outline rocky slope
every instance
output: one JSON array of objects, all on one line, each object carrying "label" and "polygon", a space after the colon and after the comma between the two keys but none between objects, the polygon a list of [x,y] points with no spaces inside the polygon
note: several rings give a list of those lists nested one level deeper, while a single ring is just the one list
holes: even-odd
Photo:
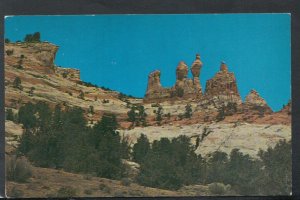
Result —
[{"label": "rocky slope", "polygon": [[[50,43],[43,42],[45,43],[25,43],[5,44],[5,107],[7,108],[18,109],[23,103],[30,102],[44,101],[48,103],[53,107],[57,104],[61,104],[62,107],[69,106],[77,106],[82,108],[87,111],[90,106],[94,106],[95,114],[86,116],[91,120],[99,120],[104,112],[112,112],[118,114],[118,117],[126,117],[126,113],[128,109],[125,102],[121,101],[118,97],[119,93],[112,91],[107,91],[97,87],[93,87],[85,84],[80,80],[80,74],[79,70],[59,67],[54,64],[54,60],[58,47]],[[21,81],[21,88],[16,88],[14,84],[15,77],[19,77]]]},{"label": "rocky slope", "polygon": [[181,135],[185,135],[191,138],[194,145],[196,144],[196,138],[199,137],[201,142],[195,152],[204,156],[209,156],[209,154],[217,150],[225,152],[229,154],[233,148],[239,148],[243,153],[248,154],[253,157],[257,157],[259,149],[265,150],[269,147],[274,147],[279,140],[291,140],[291,127],[284,125],[251,124],[245,123],[213,123],[211,124],[203,124],[181,125],[168,125],[162,126],[140,127],[131,130],[119,131],[123,134],[130,136],[131,142],[135,143],[137,139],[142,133],[148,136],[149,141],[159,140],[161,137],[171,138],[177,137]]}]

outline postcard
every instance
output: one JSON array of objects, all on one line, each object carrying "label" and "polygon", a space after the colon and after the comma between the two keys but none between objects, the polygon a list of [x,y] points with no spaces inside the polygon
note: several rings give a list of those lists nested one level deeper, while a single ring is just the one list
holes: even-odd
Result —
[{"label": "postcard", "polygon": [[291,14],[147,14],[49,15],[5,16],[5,117],[6,193],[8,197],[44,198],[49,197],[153,197],[172,196],[245,196],[292,195],[291,98]]}]

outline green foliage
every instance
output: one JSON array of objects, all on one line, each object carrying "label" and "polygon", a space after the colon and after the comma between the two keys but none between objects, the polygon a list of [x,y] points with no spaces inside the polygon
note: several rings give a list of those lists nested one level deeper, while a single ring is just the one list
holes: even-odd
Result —
[{"label": "green foliage", "polygon": [[95,114],[94,109],[94,107],[93,106],[89,106],[88,113],[93,114],[91,115]]},{"label": "green foliage", "polygon": [[145,111],[144,106],[140,105],[137,106],[133,105],[130,110],[130,111],[127,112],[128,117],[128,121],[132,122],[132,126],[136,126],[135,125],[139,126],[141,124],[142,126],[146,126],[147,125],[146,123],[146,119],[147,115]]},{"label": "green foliage", "polygon": [[104,104],[109,103],[109,100],[107,99],[103,99],[102,102]]},{"label": "green foliage", "polygon": [[176,91],[177,96],[179,97],[183,97],[184,95],[184,90],[181,88],[177,88]]},{"label": "green foliage", "polygon": [[156,120],[158,125],[160,125],[162,120],[163,113],[163,109],[162,106],[159,106],[157,111],[156,114]]},{"label": "green foliage", "polygon": [[122,178],[121,180],[121,184],[124,186],[130,186],[131,182],[132,181],[128,178]]},{"label": "green foliage", "polygon": [[68,74],[67,72],[63,72],[62,76],[64,77],[62,78],[67,78]]},{"label": "green foliage", "polygon": [[84,192],[84,194],[89,195],[90,195],[94,192],[93,191],[89,189],[85,189]]},{"label": "green foliage", "polygon": [[218,109],[218,116],[217,114],[216,119],[218,122],[224,120],[226,116],[230,116],[237,112],[237,104],[235,103],[230,102],[226,105],[224,105]]},{"label": "green foliage", "polygon": [[139,163],[143,162],[143,161],[145,158],[150,149],[150,143],[146,135],[142,134],[140,134],[142,135],[138,138],[136,143],[134,144],[133,149],[132,156],[134,161]]},{"label": "green foliage", "polygon": [[41,42],[40,39],[40,33],[38,32],[33,33],[35,34],[27,34],[24,39],[24,42],[32,43],[37,42]]},{"label": "green foliage", "polygon": [[21,84],[21,80],[20,77],[16,77],[13,82],[13,87],[18,89],[20,90],[24,89],[23,88]]},{"label": "green foliage", "polygon": [[[115,115],[105,114],[99,122],[92,128],[87,127],[87,123],[82,109],[78,108],[69,108],[64,112],[62,112],[60,106],[56,106],[53,112],[50,109],[47,104],[39,103],[35,105],[28,103],[20,108],[19,113],[20,118],[19,120],[23,125],[25,129],[20,141],[18,152],[19,155],[26,155],[35,165],[43,167],[62,168],[67,171],[79,173],[90,173],[102,177],[117,179],[122,177],[125,169],[121,161],[122,156],[129,158],[129,146],[128,141],[122,140],[116,130],[118,126]],[[127,155],[123,154],[127,151]]]},{"label": "green foliage", "polygon": [[100,87],[100,88],[106,91],[113,91],[111,89],[103,86]]},{"label": "green foliage", "polygon": [[225,112],[224,107],[222,107],[218,109],[218,113],[216,117],[217,122],[219,122],[225,119]]},{"label": "green foliage", "polygon": [[7,38],[5,38],[5,43],[10,43],[10,40]]},{"label": "green foliage", "polygon": [[208,185],[209,190],[212,194],[217,195],[223,195],[227,194],[230,189],[230,185],[225,185],[222,183],[212,183]]},{"label": "green foliage", "polygon": [[264,167],[262,171],[261,186],[261,191],[265,195],[270,195],[274,194],[283,195],[288,195],[292,190],[292,154],[291,141],[288,142],[282,139],[274,148],[268,148],[267,151],[260,151],[258,155],[261,159]]},{"label": "green foliage", "polygon": [[84,92],[82,91],[80,91],[78,98],[85,100],[84,99]]},{"label": "green foliage", "polygon": [[121,157],[124,159],[129,159],[131,154],[131,147],[129,141],[129,136],[124,136],[124,133],[121,140]]},{"label": "green foliage", "polygon": [[125,94],[121,92],[120,92],[118,96],[118,100],[119,99],[122,101],[126,102],[128,99],[129,98],[136,98],[134,96]]},{"label": "green foliage", "polygon": [[140,184],[152,187],[157,187],[167,189],[178,189],[184,184],[190,184],[195,183],[201,178],[202,174],[202,158],[198,156],[193,152],[194,148],[190,143],[190,139],[185,136],[179,136],[178,138],[174,138],[171,142],[168,138],[163,138],[159,141],[154,141],[151,148],[149,150],[144,159],[140,162],[141,166],[141,170],[139,175],[137,179]]},{"label": "green foliage", "polygon": [[8,56],[13,55],[14,51],[13,49],[11,50],[7,49],[9,50],[6,50],[7,57]]},{"label": "green foliage", "polygon": [[32,167],[31,165],[24,157],[18,158],[15,156],[8,156],[6,162],[5,161],[6,167],[6,176],[7,180],[19,182],[26,182],[32,175]]},{"label": "green foliage", "polygon": [[[93,84],[89,82],[80,81],[79,84],[83,85],[87,87],[94,87],[98,88],[99,87],[95,84]],[[66,75],[64,72],[63,76],[65,79],[67,76],[67,72]],[[65,74],[65,77],[64,75]]]},{"label": "green foliage", "polygon": [[15,198],[19,198],[23,196],[24,194],[25,193],[21,190],[17,188],[19,187],[15,186],[13,186],[13,187],[10,191],[8,195],[10,197]]},{"label": "green foliage", "polygon": [[60,198],[67,197],[73,197],[77,195],[77,193],[76,189],[70,186],[64,186],[60,188],[57,192],[56,196]]},{"label": "green foliage", "polygon": [[12,109],[6,109],[6,120],[15,121],[14,113],[13,113]]},{"label": "green foliage", "polygon": [[191,104],[187,104],[185,107],[185,111],[184,116],[186,118],[191,118],[192,114],[192,109]]},{"label": "green foliage", "polygon": [[33,96],[35,88],[36,87],[31,87],[28,93],[30,95],[28,96]]}]

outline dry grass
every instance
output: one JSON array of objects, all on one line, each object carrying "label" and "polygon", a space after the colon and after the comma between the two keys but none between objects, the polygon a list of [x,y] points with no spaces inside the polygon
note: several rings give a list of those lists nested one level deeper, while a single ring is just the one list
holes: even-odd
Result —
[{"label": "dry grass", "polygon": [[133,183],[129,185],[124,184],[120,181],[96,177],[90,179],[86,179],[84,175],[70,173],[59,170],[44,168],[33,167],[33,175],[27,183],[20,183],[8,181],[6,187],[7,192],[7,196],[12,197],[25,197],[29,198],[40,197],[64,197],[68,196],[81,197],[102,197],[125,196],[179,196],[186,194],[182,192],[171,191],[141,186],[137,184]]}]

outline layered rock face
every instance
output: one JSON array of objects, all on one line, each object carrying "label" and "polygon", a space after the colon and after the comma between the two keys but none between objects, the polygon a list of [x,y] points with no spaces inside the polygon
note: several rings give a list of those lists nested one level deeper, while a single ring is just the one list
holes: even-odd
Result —
[{"label": "layered rock face", "polygon": [[285,113],[291,115],[291,111],[292,107],[291,109],[292,105],[291,100],[287,103],[287,106],[286,104],[280,112],[283,113]]},{"label": "layered rock face", "polygon": [[170,90],[169,88],[164,88],[161,86],[160,77],[161,73],[159,70],[155,70],[148,75],[148,80],[147,91],[145,97],[145,99],[153,100],[158,101],[162,99],[170,98],[171,95]]},{"label": "layered rock face", "polygon": [[55,57],[58,50],[58,46],[52,44],[47,42],[43,42],[39,43],[11,43],[5,44],[5,64],[25,69],[33,69],[42,73],[54,73],[53,69]]},{"label": "layered rock face", "polygon": [[267,102],[260,96],[258,92],[253,89],[252,89],[248,95],[246,96],[245,101],[242,106],[242,110],[245,112],[253,111],[257,111],[261,113],[262,114],[268,113],[272,113],[272,109],[268,106]]},{"label": "layered rock face", "polygon": [[211,79],[210,79],[206,82],[205,97],[207,99],[218,99],[226,102],[230,102],[235,103],[238,105],[242,103],[242,101],[240,95],[238,91],[236,80],[234,73],[228,71],[228,69],[227,65],[223,62],[222,62],[220,67],[220,71],[216,73],[216,75]]},{"label": "layered rock face", "polygon": [[63,77],[75,82],[79,82],[80,80],[80,71],[78,69],[68,68],[55,67],[55,73]]},{"label": "layered rock face", "polygon": [[168,100],[185,99],[191,99],[200,98],[202,95],[202,91],[199,78],[202,65],[199,55],[197,53],[196,59],[192,65],[191,70],[193,77],[192,79],[188,78],[188,67],[182,60],[178,65],[176,69],[176,81],[174,86],[170,88],[165,88],[161,86],[160,79],[160,72],[161,71],[157,70],[149,74],[148,79],[148,85],[145,97],[143,102],[159,102]]}]

